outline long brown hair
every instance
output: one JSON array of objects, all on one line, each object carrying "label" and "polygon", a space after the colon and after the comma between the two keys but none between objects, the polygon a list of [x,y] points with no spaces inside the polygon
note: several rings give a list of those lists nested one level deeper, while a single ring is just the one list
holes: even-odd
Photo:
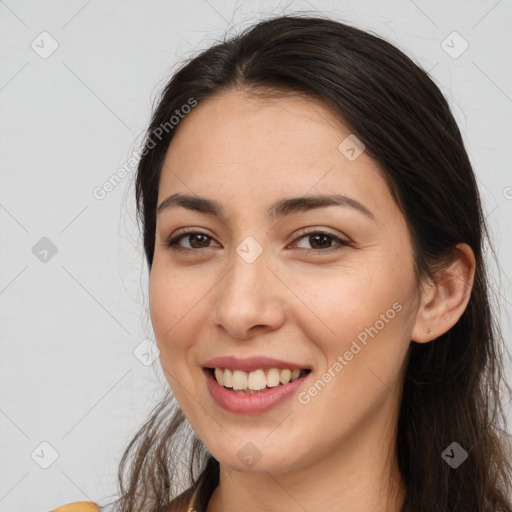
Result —
[{"label": "long brown hair", "polygon": [[[150,123],[136,177],[136,197],[149,273],[153,261],[158,184],[166,151],[177,128],[169,120],[193,101],[200,105],[202,100],[223,91],[239,87],[255,94],[304,94],[322,100],[365,145],[367,154],[377,162],[394,198],[406,220],[411,234],[417,282],[435,278],[436,270],[446,264],[456,243],[468,243],[476,257],[476,273],[468,306],[456,325],[432,342],[411,344],[398,423],[396,458],[407,489],[402,512],[512,512],[509,490],[512,468],[507,444],[501,391],[511,391],[503,375],[503,342],[487,274],[483,251],[488,236],[475,176],[458,128],[446,100],[429,75],[392,44],[365,31],[329,19],[295,15],[266,20],[225,41],[216,44],[183,64],[164,88]],[[116,503],[123,512],[165,512],[180,488],[187,488],[184,498],[202,481],[200,501],[204,507],[219,478],[219,465],[192,431],[168,388],[164,397],[126,449],[119,467],[120,498]],[[468,459],[454,470],[440,456],[453,441],[468,451]],[[184,474],[183,461],[189,466]]]}]

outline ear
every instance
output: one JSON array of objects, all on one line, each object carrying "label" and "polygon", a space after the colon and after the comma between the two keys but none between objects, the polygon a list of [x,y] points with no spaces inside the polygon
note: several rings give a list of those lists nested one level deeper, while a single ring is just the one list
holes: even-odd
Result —
[{"label": "ear", "polygon": [[473,251],[466,243],[460,243],[454,248],[451,261],[448,266],[439,270],[434,283],[425,283],[422,287],[422,293],[421,302],[417,312],[411,335],[411,340],[420,343],[427,343],[447,332],[459,320],[466,308],[469,301],[473,284],[476,265]]}]

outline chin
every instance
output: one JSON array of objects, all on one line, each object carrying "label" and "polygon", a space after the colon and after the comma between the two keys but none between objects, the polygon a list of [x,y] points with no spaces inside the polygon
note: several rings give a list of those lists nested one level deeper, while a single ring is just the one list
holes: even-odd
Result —
[{"label": "chin", "polygon": [[262,435],[262,440],[260,443],[255,437],[245,436],[235,441],[231,438],[226,446],[216,446],[213,451],[209,450],[210,452],[221,465],[235,471],[240,472],[256,474],[277,474],[286,472],[297,464],[297,450],[292,446],[285,446],[277,436],[270,445],[267,440],[266,445],[263,447],[265,435]]}]

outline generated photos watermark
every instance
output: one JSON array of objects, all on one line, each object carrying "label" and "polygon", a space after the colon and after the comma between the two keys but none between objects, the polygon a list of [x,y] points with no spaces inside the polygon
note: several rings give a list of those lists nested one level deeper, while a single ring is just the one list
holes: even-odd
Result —
[{"label": "generated photos watermark", "polygon": [[298,400],[301,404],[306,405],[316,396],[344,369],[355,356],[361,352],[363,348],[368,345],[369,337],[373,339],[397,314],[402,311],[403,307],[399,302],[395,302],[386,312],[381,314],[378,320],[371,326],[366,328],[357,335],[356,339],[353,340],[349,349],[342,355],[338,355],[336,361],[321,375],[319,379],[306,390],[298,393]]},{"label": "generated photos watermark", "polygon": [[126,162],[113,173],[101,186],[97,186],[91,191],[94,198],[101,201],[120,184],[124,178],[130,174],[137,165],[141,157],[146,156],[157,144],[154,139],[162,140],[164,133],[169,134],[192,109],[197,106],[198,102],[195,98],[189,98],[186,104],[182,105],[179,109],[175,109],[174,114],[166,122],[161,124],[148,135],[142,148],[134,150]]}]

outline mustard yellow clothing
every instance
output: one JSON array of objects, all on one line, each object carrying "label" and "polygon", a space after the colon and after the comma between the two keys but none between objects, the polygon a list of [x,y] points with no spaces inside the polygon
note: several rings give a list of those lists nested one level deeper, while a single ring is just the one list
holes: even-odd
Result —
[{"label": "mustard yellow clothing", "polygon": [[51,512],[98,512],[100,508],[96,503],[89,501],[81,501],[79,502],[73,502],[59,507],[50,511]]},{"label": "mustard yellow clothing", "polygon": [[[203,512],[203,510],[199,510],[199,506],[195,503],[197,495],[198,489],[192,493],[188,503],[185,498],[192,492],[190,488],[185,491],[173,501],[168,512]],[[99,512],[100,506],[94,502],[88,501],[82,501],[78,502],[72,502],[51,510],[50,512]],[[180,509],[175,507],[181,507],[186,503],[187,503],[186,507]]]}]

